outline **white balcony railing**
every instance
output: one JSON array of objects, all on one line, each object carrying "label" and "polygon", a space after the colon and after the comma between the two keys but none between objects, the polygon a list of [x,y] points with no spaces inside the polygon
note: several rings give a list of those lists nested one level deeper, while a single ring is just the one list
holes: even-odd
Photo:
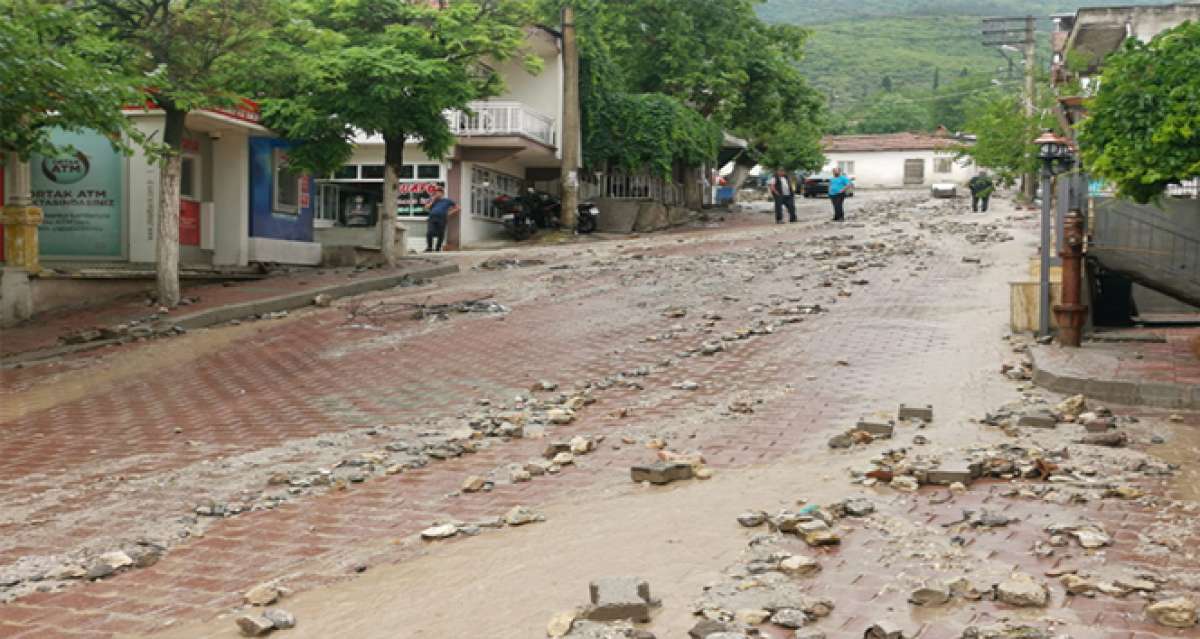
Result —
[{"label": "white balcony railing", "polygon": [[582,174],[580,195],[586,199],[652,200],[670,205],[679,205],[683,203],[683,186],[647,173],[631,173],[616,170],[605,173]]},{"label": "white balcony railing", "polygon": [[557,146],[558,135],[556,119],[533,110],[521,103],[512,101],[482,101],[468,104],[470,111],[448,111],[447,116],[451,130],[455,135],[463,137],[478,136],[497,136],[518,135],[527,137],[550,146]]}]

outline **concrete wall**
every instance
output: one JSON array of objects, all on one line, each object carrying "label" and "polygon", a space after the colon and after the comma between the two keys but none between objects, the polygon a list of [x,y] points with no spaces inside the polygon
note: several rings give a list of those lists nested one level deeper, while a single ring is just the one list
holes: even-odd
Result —
[{"label": "concrete wall", "polygon": [[213,176],[214,188],[212,198],[214,205],[214,265],[245,266],[249,260],[248,235],[249,227],[249,175],[248,137],[241,133],[225,133],[221,138],[213,143]]},{"label": "concrete wall", "polygon": [[[953,154],[927,150],[923,151],[840,152],[826,152],[827,164],[822,171],[829,171],[836,167],[840,161],[853,161],[855,165],[852,175],[858,188],[904,188],[908,186],[929,186],[936,182],[950,182],[964,185],[978,170],[969,160],[952,162],[952,171],[948,173],[934,173],[935,165],[934,158],[954,158]],[[905,161],[910,159],[920,159],[925,163],[924,180],[921,185],[906,185],[904,179]]]},{"label": "concrete wall", "polygon": [[500,64],[496,69],[504,78],[505,88],[495,100],[521,102],[539,113],[552,117],[561,122],[562,98],[561,55],[550,57],[542,57],[544,69],[538,74],[529,74],[519,59],[511,59]]},{"label": "concrete wall", "polygon": [[[160,168],[147,155],[139,150],[128,159],[126,202],[127,211],[128,257],[130,262],[154,263],[156,259],[155,249],[160,181]],[[143,134],[159,139],[165,118],[159,114],[134,118],[133,124]]]},{"label": "concrete wall", "polygon": [[669,206],[651,200],[625,200],[602,198],[595,201],[600,211],[598,226],[599,232],[624,234],[650,232],[685,224],[691,219],[692,211],[688,207]]}]

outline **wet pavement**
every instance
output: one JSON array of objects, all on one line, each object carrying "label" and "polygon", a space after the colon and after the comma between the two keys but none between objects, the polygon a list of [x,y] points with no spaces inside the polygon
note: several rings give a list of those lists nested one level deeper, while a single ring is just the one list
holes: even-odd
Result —
[{"label": "wet pavement", "polygon": [[[639,574],[665,603],[648,628],[661,637],[684,637],[705,586],[725,581],[755,533],[737,524],[738,513],[868,497],[878,510],[863,520],[839,520],[842,544],[814,550],[792,536],[779,542],[817,558],[824,570],[803,582],[805,593],[834,602],[833,612],[804,629],[857,638],[870,624],[891,619],[911,637],[960,637],[965,627],[1011,618],[1076,638],[1188,636],[1147,620],[1144,595],[1072,597],[1046,571],[1067,561],[1157,572],[1167,580],[1158,590],[1196,593],[1200,562],[1190,550],[1199,539],[1187,477],[1194,477],[1197,415],[1111,408],[1137,417],[1129,456],[1166,447],[1185,468],[1171,476],[1131,478],[1146,499],[1068,501],[1007,495],[1009,481],[979,481],[960,494],[929,486],[915,493],[851,482],[882,451],[900,446],[942,455],[1014,441],[1014,436],[977,422],[987,411],[1040,394],[999,374],[1000,363],[1018,357],[1006,337],[1008,279],[1026,269],[1036,223],[1001,204],[985,218],[916,194],[882,193],[856,198],[844,227],[827,222],[826,202],[804,202],[800,224],[776,226],[762,210],[663,235],[457,258],[466,272],[420,287],[377,293],[273,320],[196,331],[179,337],[0,372],[7,418],[0,428],[0,585],[0,637],[237,636],[232,617],[250,586],[276,578],[296,593],[282,602],[300,621],[280,637],[542,636],[551,615],[586,601],[588,580],[608,574]],[[915,582],[966,575],[984,587],[1016,568],[1050,584],[1050,606],[1029,611],[982,599],[929,610],[905,603]],[[475,451],[441,461],[411,443],[459,431],[485,410],[523,412],[531,419],[525,438],[476,438]],[[935,406],[935,420],[923,429],[900,424],[896,439],[834,451],[825,442],[861,417],[893,411],[901,403]],[[715,477],[649,488],[629,482],[629,466],[654,461],[658,447],[702,454]],[[1034,552],[1050,520],[1067,514],[1102,521],[1115,543],[1099,551],[1068,548],[1046,557]],[[544,512],[547,521],[438,542],[420,541],[418,533],[437,522],[480,522],[521,504]],[[547,443],[581,435],[605,439],[556,473],[513,484],[507,467],[541,457]],[[91,581],[75,576],[108,551],[165,547],[158,562]],[[987,508],[1017,521],[1002,528],[947,533],[964,510]],[[561,394],[588,398],[568,424],[541,424]],[[1015,438],[1048,450],[1070,445],[1075,431],[1064,428]],[[504,308],[428,315],[430,305],[488,299]],[[505,255],[543,262],[493,270],[468,267]],[[493,480],[490,491],[459,493],[470,474]],[[530,391],[543,379],[559,385],[555,391]]]}]

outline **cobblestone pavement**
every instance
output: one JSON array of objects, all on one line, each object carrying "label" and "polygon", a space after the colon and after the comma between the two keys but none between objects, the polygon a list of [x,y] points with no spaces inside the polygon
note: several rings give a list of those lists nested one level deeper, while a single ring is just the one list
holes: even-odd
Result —
[{"label": "cobblestone pavement", "polygon": [[[947,572],[931,555],[899,552],[892,542],[908,529],[938,530],[968,508],[995,507],[1028,525],[965,533],[966,551],[987,566],[1041,573],[1054,562],[1030,553],[1055,505],[1000,497],[1004,485],[983,483],[949,501],[849,485],[846,470],[865,467],[881,448],[831,453],[824,442],[854,419],[904,402],[935,405],[938,417],[926,433],[936,446],[993,445],[1005,437],[968,420],[1022,395],[996,371],[1012,349],[1005,340],[1007,278],[1022,271],[1032,248],[1033,221],[999,205],[989,217],[965,215],[915,193],[858,197],[848,225],[832,226],[824,203],[804,203],[802,223],[775,227],[763,213],[737,215],[723,224],[619,241],[464,256],[464,266],[513,256],[534,262],[501,269],[474,269],[428,286],[377,293],[270,321],[231,326],[0,372],[6,416],[0,430],[0,558],[0,637],[234,636],[228,616],[250,586],[276,578],[297,592],[301,624],[287,636],[470,636],[484,627],[494,637],[539,637],[550,614],[585,598],[588,569],[627,567],[645,572],[667,605],[655,628],[661,638],[682,636],[703,583],[735,558],[747,535],[731,519],[739,509],[839,498],[864,492],[880,499],[880,519],[849,532],[841,548],[820,551],[826,569],[811,588],[838,606],[818,628],[831,637],[860,637],[867,623],[895,617],[924,639],[959,636],[964,625],[1005,617],[1045,621],[1076,638],[1188,636],[1146,621],[1142,599],[1067,597],[1055,586],[1051,609],[1026,614],[989,601],[911,616],[904,598],[913,579]],[[398,472],[350,479],[362,454],[404,456],[386,444],[459,429],[483,400],[509,406],[541,379],[568,389],[592,381],[591,398],[570,426],[547,426],[547,438],[490,439],[477,452]],[[1196,527],[1176,527],[1191,511],[1134,501],[1096,500],[1071,515],[1106,521],[1115,547],[1080,558],[1184,575],[1172,588],[1197,587]],[[701,451],[719,477],[684,489],[647,493],[628,482],[628,467],[654,458],[644,443],[655,438],[680,451]],[[433,546],[415,535],[435,521],[474,521],[501,514],[517,504],[546,509],[548,523]],[[554,475],[510,484],[505,467],[539,457],[547,442],[578,434],[605,435],[604,445]],[[404,602],[372,600],[399,615],[388,621],[382,609],[324,610],[313,597],[334,599],[367,582],[355,572],[419,571],[400,578]],[[140,541],[168,548],[158,563],[92,581],[74,578],[107,551],[132,548]],[[1171,437],[1162,455],[1186,454],[1198,418],[1142,412],[1142,427]],[[413,317],[413,306],[487,299],[506,306],[506,312],[450,312],[445,319]],[[1141,489],[1164,498],[1195,498],[1178,476],[1142,482]],[[298,488],[272,478],[315,472],[333,468],[331,486]],[[682,540],[657,563],[639,544],[658,534]],[[468,495],[457,493],[468,474],[495,478],[494,490]],[[724,351],[709,357],[682,352],[724,335]],[[1170,544],[1142,533],[1157,527],[1171,531]],[[473,567],[446,568],[456,555],[475,558]],[[737,340],[738,328],[772,328]],[[487,597],[466,596],[487,579]],[[729,409],[733,401],[754,407],[752,414]],[[565,566],[537,563],[551,553]]]}]

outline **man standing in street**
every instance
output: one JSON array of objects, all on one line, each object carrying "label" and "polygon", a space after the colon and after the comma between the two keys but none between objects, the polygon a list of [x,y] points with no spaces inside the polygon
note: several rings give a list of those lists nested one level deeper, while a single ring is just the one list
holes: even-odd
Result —
[{"label": "man standing in street", "polygon": [[848,192],[852,187],[852,183],[850,179],[843,174],[839,167],[832,170],[833,177],[830,182],[829,189],[829,196],[833,206],[834,212],[834,221],[839,222],[844,221],[844,202]]},{"label": "man standing in street", "polygon": [[776,224],[783,224],[783,208],[787,208],[789,215],[789,221],[793,223],[798,221],[796,213],[794,190],[791,180],[784,168],[778,168],[774,177],[769,183],[769,189],[774,201]]},{"label": "man standing in street", "polygon": [[425,252],[441,252],[446,235],[448,218],[460,211],[460,207],[451,199],[445,197],[443,188],[439,186],[433,190],[431,199],[426,203],[425,208],[428,213],[427,224],[427,246]]},{"label": "man standing in street", "polygon": [[978,213],[982,202],[982,211],[987,213],[991,194],[995,191],[994,183],[986,171],[982,171],[970,180],[969,179],[968,186],[972,196],[972,210]]}]

